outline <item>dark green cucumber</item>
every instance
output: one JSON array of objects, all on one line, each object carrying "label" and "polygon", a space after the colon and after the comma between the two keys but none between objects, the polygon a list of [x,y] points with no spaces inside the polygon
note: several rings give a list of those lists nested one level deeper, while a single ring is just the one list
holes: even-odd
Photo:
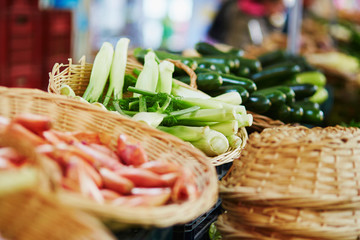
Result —
[{"label": "dark green cucumber", "polygon": [[290,105],[292,106],[296,105],[302,107],[304,109],[320,109],[320,105],[317,103],[312,102],[308,100],[304,100],[300,101],[296,101]]},{"label": "dark green cucumber", "polygon": [[220,74],[222,78],[223,82],[223,85],[239,85],[243,87],[250,93],[251,93],[257,90],[257,86],[256,85],[252,80],[247,78],[235,76],[231,74]]},{"label": "dark green cucumber", "polygon": [[239,57],[240,65],[239,67],[248,67],[251,73],[257,73],[261,71],[262,69],[262,67],[260,61],[256,59],[252,59]]},{"label": "dark green cucumber", "polygon": [[288,55],[288,54],[286,51],[282,50],[277,50],[269,52],[268,52],[258,56],[258,59],[263,67],[265,67],[281,61],[285,60]]},{"label": "dark green cucumber", "polygon": [[321,124],[324,118],[324,114],[323,111],[318,108],[318,103],[317,105],[312,103],[308,101],[304,101],[300,102],[296,102],[291,105],[294,106],[299,106],[303,108],[303,115],[301,119],[301,123],[312,124],[316,124],[314,125]]},{"label": "dark green cucumber", "polygon": [[264,88],[273,86],[280,85],[292,76],[300,71],[300,67],[298,65],[294,64],[285,64],[283,65],[264,69],[260,72],[251,75],[251,78],[259,88]]},{"label": "dark green cucumber", "polygon": [[291,103],[295,101],[295,93],[290,87],[281,85],[277,85],[279,86],[274,86],[269,88],[261,89],[260,91],[266,90],[269,91],[275,90],[279,90],[285,94],[286,96],[286,102],[287,104]]},{"label": "dark green cucumber", "polygon": [[295,93],[295,100],[300,100],[313,96],[316,92],[318,88],[316,85],[307,83],[302,84],[298,84],[294,83],[296,84],[289,84],[285,85],[292,89]]},{"label": "dark green cucumber", "polygon": [[304,111],[302,107],[298,105],[290,105],[291,109],[290,118],[288,122],[297,123],[301,122],[302,118],[304,114]]},{"label": "dark green cucumber", "polygon": [[240,61],[236,57],[226,56],[206,56],[202,57],[192,57],[191,59],[197,62],[208,62],[212,63],[225,65],[229,67],[232,70],[238,68],[240,65]]},{"label": "dark green cucumber", "polygon": [[225,93],[232,92],[237,92],[240,94],[243,103],[246,102],[249,97],[249,93],[244,87],[237,85],[227,85],[225,86],[221,86],[217,89],[213,91],[207,92],[210,96],[217,96]]},{"label": "dark green cucumber", "polygon": [[[198,89],[205,92],[209,91],[213,91],[219,88],[222,84],[222,78],[219,73],[213,72],[202,72],[197,74],[197,78],[196,81]],[[182,77],[178,77],[177,79],[187,84],[190,84],[190,77],[188,76],[184,76]]]},{"label": "dark green cucumber", "polygon": [[267,89],[263,89],[255,92],[253,93],[257,95],[262,95],[266,97],[270,100],[273,109],[274,108],[275,108],[286,103],[286,95],[281,91],[276,89],[272,89],[271,88]]},{"label": "dark green cucumber", "polygon": [[212,56],[221,55],[230,55],[237,56],[239,57],[244,55],[244,51],[241,49],[234,49],[236,48],[231,49],[228,51],[223,51],[219,49],[213,45],[209,43],[205,42],[198,42],[195,46],[195,50],[202,55],[205,56],[214,55]]},{"label": "dark green cucumber", "polygon": [[271,107],[271,103],[269,99],[263,95],[257,94],[250,94],[250,95],[246,102],[243,103],[245,106],[247,110],[257,113],[259,113],[259,114],[267,112],[270,108]]},{"label": "dark green cucumber", "polygon": [[218,64],[209,62],[197,62],[197,68],[209,69],[210,70],[220,73],[224,73],[229,74],[230,72],[230,67],[222,64]]},{"label": "dark green cucumber", "polygon": [[237,76],[242,77],[249,77],[250,75],[250,71],[249,67],[244,66],[240,66],[238,69],[233,71],[232,73]]}]

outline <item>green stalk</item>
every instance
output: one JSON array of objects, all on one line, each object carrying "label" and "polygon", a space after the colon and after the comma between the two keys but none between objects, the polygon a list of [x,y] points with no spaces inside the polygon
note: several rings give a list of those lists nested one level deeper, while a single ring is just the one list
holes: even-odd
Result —
[{"label": "green stalk", "polygon": [[210,122],[222,122],[230,120],[235,120],[235,116],[232,111],[228,111],[225,109],[200,109],[196,111],[191,113],[181,115],[177,117],[177,119],[180,123],[182,119],[183,120],[201,121]]},{"label": "green stalk", "polygon": [[73,97],[77,96],[76,95],[72,88],[68,85],[66,84],[62,84],[60,90],[60,94],[63,95]]},{"label": "green stalk", "polygon": [[[159,69],[158,64],[155,59],[156,55],[152,50],[145,55],[145,60],[143,69],[140,74],[138,78],[135,86],[136,88],[151,91],[155,93],[159,75]],[[135,93],[134,92],[134,97],[137,97],[141,94]]]},{"label": "green stalk", "polygon": [[155,127],[155,128],[159,126],[163,120],[166,115],[167,114],[163,114],[156,112],[137,112],[132,118],[133,120],[146,123],[147,124],[150,126]]},{"label": "green stalk", "polygon": [[239,128],[244,127],[251,126],[253,121],[253,116],[250,114],[237,114],[235,115],[239,126]]},{"label": "green stalk", "polygon": [[159,65],[159,80],[157,85],[156,92],[160,92],[164,93],[171,94],[172,84],[172,80],[174,69],[175,69],[174,64],[168,61],[164,60]]},{"label": "green stalk", "polygon": [[237,120],[229,120],[231,121],[227,121],[218,123],[211,125],[210,124],[210,129],[215,130],[222,133],[226,136],[234,135],[237,134],[239,126]]},{"label": "green stalk", "polygon": [[208,127],[194,127],[179,125],[175,126],[168,127],[160,126],[159,125],[158,129],[173,135],[185,141],[197,141],[204,137],[204,135],[211,129]]},{"label": "green stalk", "polygon": [[140,96],[139,99],[139,112],[147,112],[146,98],[144,96]]},{"label": "green stalk", "polygon": [[127,55],[128,47],[130,40],[127,38],[121,38],[117,43],[115,49],[115,51],[111,67],[110,74],[110,82],[106,96],[104,101],[103,103],[106,107],[112,95],[115,100],[122,99],[123,90],[125,73],[127,61]]},{"label": "green stalk", "polygon": [[215,97],[213,97],[213,100],[220,101],[222,102],[231,104],[236,105],[240,105],[242,103],[242,99],[240,94],[237,92],[229,92],[227,93],[226,93],[219,95]]},{"label": "green stalk", "polygon": [[211,99],[192,98],[191,98],[185,97],[187,98],[179,98],[178,101],[181,102],[182,105],[187,107],[194,106],[198,106],[202,109],[219,109],[223,108],[223,103],[219,102],[220,101],[215,101]]},{"label": "green stalk", "polygon": [[216,156],[224,153],[228,150],[229,146],[229,143],[227,138],[221,133],[210,129],[205,135],[204,137],[199,140],[195,141],[190,141],[191,144],[202,151],[208,156],[213,157],[211,156]]},{"label": "green stalk", "polygon": [[84,93],[83,98],[89,102],[97,102],[102,94],[108,78],[110,71],[113,58],[114,52],[113,46],[108,42],[104,42],[101,47],[94,60],[94,61],[90,77],[89,84]]},{"label": "green stalk", "polygon": [[171,90],[172,95],[182,97],[197,98],[206,99],[210,99],[211,97],[205,93],[201,91],[195,89],[191,89],[187,87],[182,86],[176,83],[176,82],[173,78],[172,88],[172,92]]},{"label": "green stalk", "polygon": [[230,147],[234,149],[239,147],[241,146],[243,141],[242,140],[239,136],[235,135],[228,135],[230,136],[226,136],[229,142]]}]

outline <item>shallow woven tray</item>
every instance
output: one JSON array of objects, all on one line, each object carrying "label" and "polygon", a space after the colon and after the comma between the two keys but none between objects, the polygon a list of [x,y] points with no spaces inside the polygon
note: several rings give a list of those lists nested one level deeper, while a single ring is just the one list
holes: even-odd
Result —
[{"label": "shallow woven tray", "polygon": [[[49,75],[49,79],[48,92],[56,94],[60,94],[60,89],[63,84],[69,85],[74,91],[76,95],[82,96],[88,85],[92,67],[92,63],[87,63],[85,57],[82,57],[79,62],[79,64],[74,64],[70,58],[68,64],[62,64],[56,63],[53,68],[51,73]],[[211,161],[214,166],[216,166],[228,163],[239,157],[242,149],[246,143],[247,137],[247,133],[245,128],[241,128],[240,131],[241,137],[243,141],[242,145],[234,149],[230,147],[227,152],[218,156],[214,157],[209,157],[209,161]],[[187,72],[191,79],[190,86],[177,81],[180,84],[185,87],[196,89],[196,75],[193,70],[178,61],[170,60],[177,66],[183,68]],[[133,69],[142,69],[143,66],[138,62],[130,55],[127,62],[126,71],[128,73],[132,73]]]},{"label": "shallow woven tray", "polygon": [[313,210],[298,208],[268,207],[235,204],[227,201],[223,201],[222,205],[225,210],[227,210],[229,220],[240,223],[244,223],[249,226],[255,227],[259,229],[270,229],[275,232],[285,235],[292,235],[302,237],[337,240],[338,239],[356,239],[360,234],[360,210]]},{"label": "shallow woven tray", "polygon": [[59,199],[68,205],[85,210],[105,219],[110,219],[118,223],[164,227],[189,222],[210,209],[216,202],[218,195],[217,175],[214,167],[201,151],[173,136],[115,113],[104,111],[96,106],[63,96],[52,94],[34,89],[12,88],[0,87],[0,115],[11,118],[20,113],[26,112],[47,115],[53,120],[53,128],[64,131],[93,131],[108,134],[112,137],[110,142],[115,148],[117,138],[120,133],[124,133],[134,140],[141,142],[150,160],[155,160],[175,162],[193,172],[197,186],[200,192],[199,198],[192,201],[186,201],[180,204],[171,204],[159,207],[142,207],[132,208],[120,206],[116,207],[106,204],[100,205],[77,194],[59,194]]},{"label": "shallow woven tray", "polygon": [[315,128],[285,126],[265,129],[262,133],[254,133],[250,135],[248,143],[244,150],[240,159],[234,161],[232,169],[223,179],[220,185],[221,196],[229,200],[247,202],[254,204],[295,207],[322,208],[336,209],[343,208],[360,208],[360,198],[359,194],[360,184],[360,129],[339,127]]},{"label": "shallow woven tray", "polygon": [[232,221],[229,217],[227,213],[223,213],[225,214],[220,215],[215,223],[216,227],[220,232],[223,240],[238,240],[242,239],[249,240],[303,240],[320,240],[315,238],[305,238],[286,235],[282,235],[279,233],[270,230],[260,229],[253,227],[247,226],[243,224]]}]

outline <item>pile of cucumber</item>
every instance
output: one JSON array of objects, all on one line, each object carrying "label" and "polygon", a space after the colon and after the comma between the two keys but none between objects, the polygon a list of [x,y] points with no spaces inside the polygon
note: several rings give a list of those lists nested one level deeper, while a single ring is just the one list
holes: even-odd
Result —
[{"label": "pile of cucumber", "polygon": [[[278,50],[264,54],[255,59],[244,58],[244,50],[235,48],[225,52],[210,44],[205,42],[200,42],[195,45],[196,51],[202,56],[198,57],[185,57],[178,54],[173,54],[163,51],[154,51],[158,58],[162,60],[169,58],[179,60],[188,66],[194,69],[197,75],[197,85],[200,90],[211,96],[216,96],[228,92],[237,91],[242,97],[242,103],[247,110],[289,123],[300,123],[316,125],[320,125],[324,119],[324,114],[319,105],[328,98],[328,93],[325,88],[326,80],[325,76],[316,69],[309,65],[303,57],[299,55],[292,55],[282,50]],[[186,83],[190,83],[189,76],[181,69],[175,69],[174,78]],[[149,50],[138,48],[134,50],[134,55],[139,61],[143,61],[144,54]]]}]

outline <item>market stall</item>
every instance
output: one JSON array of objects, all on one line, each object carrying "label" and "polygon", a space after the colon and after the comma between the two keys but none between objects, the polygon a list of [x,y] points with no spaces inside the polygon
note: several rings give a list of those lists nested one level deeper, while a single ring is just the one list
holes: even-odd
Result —
[{"label": "market stall", "polygon": [[[359,128],[360,116],[357,105],[360,94],[359,35],[357,15],[343,9],[337,1],[332,2],[332,19],[319,14],[319,1],[229,1],[220,2],[207,36],[175,46],[182,31],[175,26],[188,26],[184,15],[174,17],[173,6],[185,13],[198,5],[187,0],[180,6],[171,1],[158,1],[158,15],[164,3],[172,17],[163,21],[164,26],[174,26],[172,39],[170,30],[164,27],[163,38],[155,48],[148,42],[122,34],[113,38],[97,37],[90,50],[60,58],[46,61],[33,71],[52,66],[46,73],[46,85],[18,85],[14,82],[0,81],[0,239],[137,239],[156,240],[281,239],[358,239],[360,235],[359,218]],[[37,7],[31,0],[4,4],[9,13],[0,10],[0,26],[14,14],[44,13],[44,21],[51,18],[51,9],[43,2]],[[160,19],[147,1],[139,1],[146,20]],[[9,48],[0,58],[0,70],[14,62],[7,57],[23,50]],[[18,39],[7,26],[0,46],[13,46],[4,39]],[[130,9],[128,5],[107,1],[116,9]],[[74,15],[86,5],[84,1],[72,6]],[[70,30],[61,21],[59,33]],[[50,36],[51,31],[45,25],[43,33]],[[234,32],[235,27],[242,25],[244,31]],[[98,24],[95,36],[101,36]],[[18,66],[28,66],[25,61]],[[245,40],[239,44],[238,37]]]}]

